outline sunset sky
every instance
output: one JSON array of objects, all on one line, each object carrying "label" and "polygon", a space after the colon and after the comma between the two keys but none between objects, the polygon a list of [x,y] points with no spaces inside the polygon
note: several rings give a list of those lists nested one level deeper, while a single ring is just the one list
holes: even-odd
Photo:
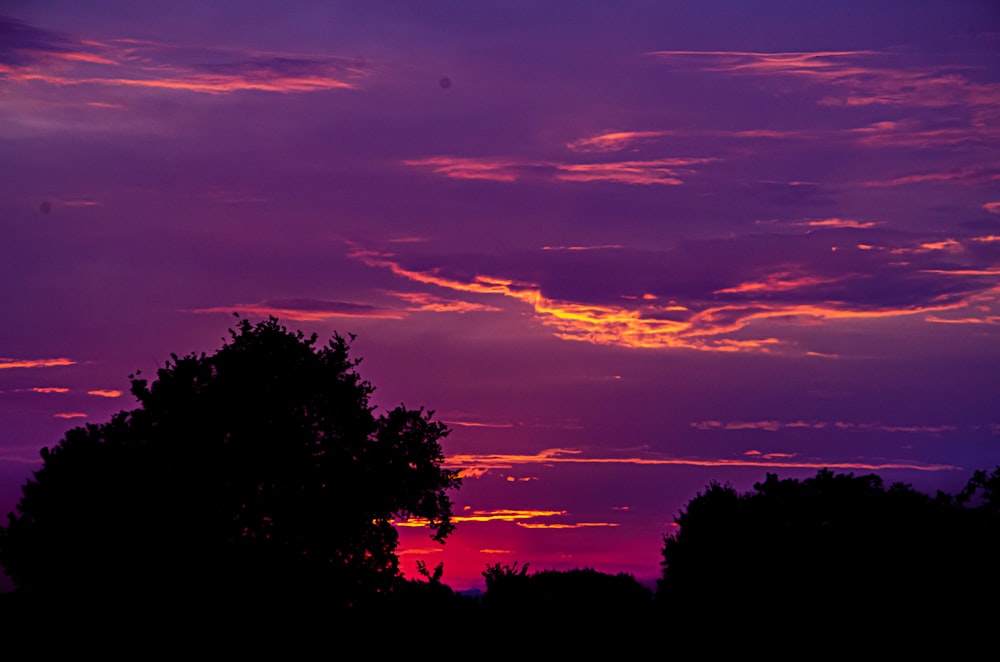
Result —
[{"label": "sunset sky", "polygon": [[1000,5],[993,0],[794,2],[549,1],[417,2],[7,0],[0,8],[0,516],[14,508],[24,482],[66,430],[134,407],[127,375],[154,373],[171,355],[217,350],[238,312],[254,321],[273,314],[291,329],[357,335],[352,348],[380,408],[425,406],[453,430],[444,442],[448,466],[463,470],[464,485],[454,496],[457,529],[442,548],[417,527],[401,527],[403,568],[444,563],[443,581],[456,589],[480,587],[486,565],[519,562],[538,570],[584,568],[656,579],[663,537],[686,502],[713,480],[745,490],[769,473],[804,479],[824,467],[955,493],[975,471],[1000,465]]}]

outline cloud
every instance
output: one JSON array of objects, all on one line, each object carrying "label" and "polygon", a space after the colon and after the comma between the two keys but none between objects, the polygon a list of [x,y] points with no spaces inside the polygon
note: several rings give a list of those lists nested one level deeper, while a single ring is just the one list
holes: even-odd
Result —
[{"label": "cloud", "polygon": [[58,394],[67,393],[71,390],[70,389],[62,387],[33,387],[25,390],[37,393],[49,394],[60,393]]},{"label": "cloud", "polygon": [[87,391],[88,395],[107,398],[116,398],[121,397],[123,391],[117,390],[107,390],[102,389],[98,390],[93,390]]},{"label": "cloud", "polygon": [[4,45],[0,47],[0,79],[10,83],[35,84],[50,86],[97,86],[187,92],[212,95],[249,91],[280,93],[299,93],[354,88],[361,73],[351,59],[327,56],[261,52],[231,49],[190,48],[130,39],[95,41],[47,31],[7,18],[0,25],[5,36]]},{"label": "cloud", "polygon": [[580,251],[603,250],[611,250],[624,248],[622,244],[606,244],[605,245],[585,246],[543,246],[541,250],[550,251]]},{"label": "cloud", "polygon": [[440,156],[402,161],[404,165],[427,168],[435,173],[458,179],[476,179],[503,182],[511,182],[530,177],[550,181],[575,182],[608,182],[638,185],[678,185],[683,183],[683,177],[694,173],[693,166],[714,162],[717,158],[699,157],[683,158],[679,157],[639,160],[575,163],[555,161],[519,161],[510,159]]},{"label": "cloud", "polygon": [[20,360],[8,358],[0,358],[0,370],[4,369],[27,368],[38,368],[64,366],[75,365],[76,361],[66,358],[41,359],[25,360]]},{"label": "cloud", "polygon": [[594,151],[598,152],[617,151],[644,140],[662,137],[671,133],[666,131],[616,131],[579,139],[565,145],[569,150],[587,152]]},{"label": "cloud", "polygon": [[387,294],[413,305],[405,309],[409,312],[450,312],[465,313],[474,311],[481,312],[493,312],[502,310],[498,307],[453,299],[448,299],[421,292],[408,292],[388,291]]},{"label": "cloud", "polygon": [[817,103],[825,105],[861,106],[873,104],[918,107],[972,107],[988,111],[1000,101],[1000,84],[974,81],[975,67],[967,64],[940,63],[929,65],[917,61],[916,54],[899,51],[854,50],[841,51],[754,52],[746,51],[654,51],[649,54],[670,66],[741,76],[792,78],[821,88]]},{"label": "cloud", "polygon": [[[441,266],[409,267],[401,256],[353,247],[350,256],[370,266],[386,269],[412,284],[485,297],[501,297],[527,307],[535,319],[560,339],[633,348],[678,348],[717,352],[772,351],[815,353],[811,347],[799,347],[794,327],[851,321],[913,318],[979,306],[992,307],[998,300],[988,255],[977,257],[964,248],[981,243],[961,234],[943,238],[876,230],[865,222],[837,219],[807,222],[807,234],[767,234],[688,242],[664,251],[612,250],[547,250],[463,266],[460,260],[444,260]],[[870,243],[858,244],[851,234],[864,232]],[[848,245],[841,250],[836,244],[846,238]]]},{"label": "cloud", "polygon": [[79,412],[65,412],[63,413],[58,413],[54,414],[54,417],[64,419],[87,418],[87,414]]},{"label": "cloud", "polygon": [[322,321],[333,318],[349,317],[366,318],[400,319],[405,316],[404,312],[363,304],[307,299],[290,299],[288,300],[267,300],[254,304],[237,304],[226,306],[195,309],[189,312],[200,313],[222,313],[231,314],[235,312],[265,316],[273,316],[298,321]]},{"label": "cloud", "polygon": [[864,229],[875,227],[875,222],[871,221],[858,221],[853,219],[831,218],[826,219],[814,220],[800,222],[797,224],[812,227],[847,228]]},{"label": "cloud", "polygon": [[706,420],[691,422],[690,426],[701,431],[716,430],[728,431],[739,430],[761,430],[772,432],[788,429],[802,429],[825,430],[832,429],[862,431],[876,431],[894,433],[931,434],[936,435],[946,432],[958,431],[959,427],[952,425],[891,425],[867,422],[863,423],[836,421],[780,421],[774,420],[752,421],[730,421]]},{"label": "cloud", "polygon": [[455,420],[443,420],[441,421],[447,425],[452,426],[475,428],[506,429],[514,428],[514,423],[496,423],[473,421]]},{"label": "cloud", "polygon": [[446,456],[444,464],[447,468],[460,470],[464,476],[467,469],[476,469],[480,471],[489,471],[526,465],[587,464],[653,466],[686,466],[732,468],[744,467],[853,470],[879,471],[891,469],[904,469],[930,472],[960,470],[958,466],[942,464],[927,464],[908,462],[831,461],[818,459],[793,461],[780,454],[772,455],[773,459],[751,456],[740,458],[680,458],[657,455],[649,455],[626,457],[585,457],[579,449],[551,448],[535,454],[458,454]]},{"label": "cloud", "polygon": [[951,182],[970,185],[990,184],[996,181],[1000,181],[1000,167],[994,164],[959,167],[945,171],[936,171],[910,174],[886,179],[870,180],[863,182],[864,186],[881,188],[940,182]]},{"label": "cloud", "polygon": [[991,201],[993,202],[988,202],[983,205],[983,209],[991,213],[996,214],[1000,214],[1000,201]]}]

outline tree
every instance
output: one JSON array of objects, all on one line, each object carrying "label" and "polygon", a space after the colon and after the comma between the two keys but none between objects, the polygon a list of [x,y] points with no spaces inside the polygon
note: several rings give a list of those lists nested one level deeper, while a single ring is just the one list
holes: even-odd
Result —
[{"label": "tree", "polygon": [[245,598],[311,594],[332,606],[352,606],[391,591],[400,579],[393,519],[422,518],[428,522],[432,538],[441,543],[453,529],[448,491],[460,487],[458,473],[444,468],[440,441],[449,431],[428,411],[400,406],[378,416],[369,400],[374,388],[355,371],[360,361],[349,357],[349,341],[336,334],[325,346],[317,346],[317,336],[289,331],[273,317],[254,325],[242,318],[215,354],[173,355],[151,384],[137,374],[129,377],[139,408],[114,415],[108,423],[74,428],[52,449],[42,449],[43,465],[24,486],[22,498],[0,533],[0,561],[21,592],[42,596],[87,595],[95,591],[130,596],[161,596],[166,592]]},{"label": "tree", "polygon": [[[694,497],[676,518],[677,534],[664,538],[662,574],[656,597],[679,632],[707,635],[719,631],[748,634],[779,628],[818,640],[834,637],[842,641],[935,634],[943,637],[976,636],[976,614],[967,607],[1000,589],[998,563],[1000,522],[991,510],[993,490],[1000,480],[978,471],[957,499],[941,492],[932,497],[899,482],[887,487],[877,475],[856,476],[823,470],[803,481],[769,475],[746,494],[716,483]],[[975,509],[964,506],[978,489],[983,490],[982,505]]]}]

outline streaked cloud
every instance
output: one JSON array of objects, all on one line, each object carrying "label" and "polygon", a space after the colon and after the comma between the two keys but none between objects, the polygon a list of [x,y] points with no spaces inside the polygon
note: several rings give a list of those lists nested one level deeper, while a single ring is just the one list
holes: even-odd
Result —
[{"label": "streaked cloud", "polygon": [[88,396],[89,395],[106,398],[116,398],[121,397],[123,393],[119,390],[103,389],[99,389],[97,390],[91,390],[87,391]]},{"label": "streaked cloud", "polygon": [[[816,459],[795,461],[775,455],[773,460],[762,457],[704,458],[691,457],[681,458],[650,454],[630,457],[605,456],[601,457],[585,456],[579,449],[551,448],[535,454],[456,454],[447,456],[444,463],[447,468],[460,470],[464,476],[466,468],[490,471],[528,465],[586,464],[653,466],[681,466],[731,468],[745,467],[850,470],[866,470],[877,471],[891,469],[905,469],[919,471],[943,471],[958,470],[962,467],[945,464],[926,464],[910,462],[876,461],[835,461]],[[894,431],[906,431],[902,428]]]},{"label": "streaked cloud", "polygon": [[53,367],[75,365],[76,361],[66,358],[38,359],[29,359],[21,360],[9,358],[0,358],[0,369],[33,368]]},{"label": "streaked cloud", "polygon": [[81,412],[64,412],[54,414],[54,417],[62,419],[68,419],[85,418],[89,415]]},{"label": "streaked cloud", "polygon": [[812,227],[843,228],[868,229],[875,226],[875,221],[858,221],[853,219],[831,218],[825,219],[804,221],[797,224]]},{"label": "streaked cloud", "polygon": [[837,91],[821,91],[817,103],[825,105],[861,106],[874,104],[940,108],[949,106],[986,107],[1000,100],[1000,85],[973,79],[974,67],[949,64],[926,65],[916,60],[913,53],[867,50],[772,52],[728,51],[678,51],[655,51],[650,54],[669,65],[733,75],[797,78],[808,84],[830,88]]},{"label": "streaked cloud", "polygon": [[401,319],[406,315],[401,311],[376,307],[372,305],[309,299],[290,299],[288,300],[267,300],[254,304],[243,304],[195,309],[190,312],[197,313],[222,313],[231,314],[235,312],[264,316],[272,316],[297,321],[322,321],[333,318],[368,318]]},{"label": "streaked cloud", "polygon": [[508,423],[486,422],[449,419],[441,421],[447,425],[452,426],[472,428],[505,429],[509,429],[514,427],[514,423]]},{"label": "streaked cloud", "polygon": [[[456,523],[469,522],[493,522],[497,521],[508,522],[517,522],[542,518],[546,518],[565,515],[567,511],[563,510],[528,510],[506,509],[496,509],[494,510],[475,510],[465,511],[460,515],[452,515],[452,521]],[[427,520],[420,518],[410,518],[412,519],[394,522],[397,526],[406,527],[423,527],[427,525]]]},{"label": "streaked cloud", "polygon": [[988,202],[983,205],[983,209],[991,213],[996,214],[1000,214],[1000,201],[991,201],[993,202]]},{"label": "streaked cloud", "polygon": [[0,27],[7,38],[0,48],[0,81],[7,84],[39,84],[49,86],[98,86],[188,92],[202,94],[225,94],[244,91],[260,91],[278,93],[297,93],[354,88],[362,73],[350,59],[331,56],[264,52],[226,48],[196,48],[123,38],[98,41],[42,30],[10,18],[3,18]]},{"label": "streaked cloud", "polygon": [[450,312],[465,313],[474,311],[483,312],[494,312],[502,309],[493,306],[454,299],[448,299],[421,292],[408,292],[388,291],[387,294],[411,304],[405,311],[412,312]]},{"label": "streaked cloud", "polygon": [[33,387],[28,389],[20,389],[32,392],[46,394],[58,394],[67,393],[71,390],[69,388],[61,387]]},{"label": "streaked cloud", "polygon": [[620,524],[609,522],[588,522],[566,523],[551,523],[541,522],[537,523],[527,522],[518,522],[517,525],[524,528],[535,529],[570,529],[591,528],[616,527]]},{"label": "streaked cloud", "polygon": [[602,250],[610,250],[623,248],[622,244],[604,244],[606,245],[584,246],[546,246],[542,247],[542,250],[551,251],[579,251]]},{"label": "streaked cloud", "polygon": [[869,180],[862,183],[865,187],[880,187],[880,188],[942,182],[975,185],[989,184],[1000,180],[1000,167],[995,164],[983,165],[965,166],[943,171],[924,172],[902,175],[886,179]]},{"label": "streaked cloud", "polygon": [[726,431],[741,430],[761,430],[771,432],[792,429],[828,430],[832,429],[862,431],[876,431],[892,433],[937,434],[957,431],[959,426],[951,425],[893,425],[871,422],[819,421],[782,421],[772,420],[750,421],[729,421],[705,420],[692,422],[690,426],[696,429],[705,431],[712,430],[722,430]]},{"label": "streaked cloud", "polygon": [[616,131],[579,139],[565,145],[569,150],[587,152],[592,151],[601,152],[621,150],[634,144],[648,139],[661,137],[670,133],[666,131]]},{"label": "streaked cloud", "polygon": [[695,173],[694,167],[715,161],[715,157],[679,157],[638,160],[579,163],[548,161],[520,161],[507,159],[439,156],[405,160],[404,165],[427,168],[435,173],[458,179],[477,179],[504,182],[512,182],[527,178],[568,182],[610,182],[637,185],[678,185],[684,183],[682,178]]},{"label": "streaked cloud", "polygon": [[[478,296],[501,296],[529,307],[534,317],[558,338],[596,344],[638,348],[679,348],[718,352],[780,351],[809,353],[813,348],[797,348],[791,332],[796,326],[857,320],[912,318],[968,308],[980,297],[989,305],[997,298],[990,283],[980,278],[998,275],[994,268],[969,268],[971,258],[960,249],[967,238],[948,238],[929,241],[916,236],[902,244],[898,233],[890,234],[900,245],[889,250],[875,250],[874,245],[859,245],[854,257],[832,257],[838,246],[827,243],[838,233],[848,231],[872,231],[867,222],[828,219],[811,222],[809,235],[780,239],[797,246],[799,264],[768,263],[766,254],[750,247],[765,240],[761,237],[740,239],[717,245],[730,255],[726,264],[705,277],[705,284],[729,280],[731,285],[708,288],[690,287],[658,294],[649,291],[654,283],[672,284],[654,271],[648,274],[649,282],[636,281],[632,295],[620,290],[618,296],[591,300],[547,295],[546,274],[556,278],[565,267],[582,274],[595,269],[587,263],[591,254],[601,258],[601,271],[610,279],[618,276],[609,267],[625,269],[635,278],[643,275],[632,251],[541,251],[532,271],[544,280],[531,281],[512,276],[436,268],[410,268],[396,255],[354,247],[349,255],[370,266],[387,269],[407,282]],[[699,259],[685,250],[648,258],[648,265],[656,270],[671,262],[696,267]],[[544,255],[574,256],[583,262],[562,263],[562,268],[546,265]],[[949,254],[962,261],[947,270],[937,258],[931,263],[932,254]],[[773,244],[759,244],[780,260],[787,253]],[[747,245],[743,258],[733,249],[743,242]],[[876,279],[882,284],[873,298],[871,284]],[[706,263],[716,261],[709,251],[703,257]],[[911,257],[906,263],[898,258],[903,253]],[[571,293],[587,297],[583,290]]]}]

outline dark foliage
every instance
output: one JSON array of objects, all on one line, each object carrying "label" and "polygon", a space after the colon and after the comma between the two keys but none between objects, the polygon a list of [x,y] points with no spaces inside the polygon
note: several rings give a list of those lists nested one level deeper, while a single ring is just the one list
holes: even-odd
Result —
[{"label": "dark foliage", "polygon": [[518,570],[516,563],[512,566],[495,564],[482,573],[488,586],[483,602],[484,611],[498,615],[511,614],[549,618],[556,616],[595,623],[626,620],[644,615],[652,605],[653,592],[640,584],[630,575],[623,573],[612,575],[586,568],[565,571],[545,570],[529,574],[527,563]]},{"label": "dark foliage", "polygon": [[977,635],[982,613],[970,608],[982,595],[995,595],[1000,585],[1000,522],[997,511],[1000,468],[990,476],[980,471],[956,498],[942,493],[930,497],[900,483],[886,488],[878,475],[835,474],[825,469],[807,480],[781,479],[771,473],[748,494],[714,482],[690,501],[677,518],[678,534],[664,539],[662,575],[656,601],[666,610],[670,626],[688,634],[721,631],[746,635],[778,631],[834,641],[899,637],[911,642],[914,634],[948,637]]},{"label": "dark foliage", "polygon": [[448,490],[460,486],[457,473],[442,468],[443,454],[439,442],[448,431],[427,412],[399,407],[377,417],[368,399],[374,388],[359,376],[346,339],[337,336],[321,347],[316,337],[288,331],[273,318],[255,325],[242,319],[216,354],[173,356],[152,383],[131,375],[131,390],[141,406],[115,415],[108,423],[71,429],[54,448],[42,450],[43,466],[24,487],[21,501],[0,534],[0,561],[23,595],[66,604],[99,596],[105,602],[122,605],[178,600],[212,611],[215,602],[250,610],[265,605],[281,610],[305,598],[332,609],[365,604],[388,594],[400,584],[393,518],[426,517],[435,540],[442,542],[453,528]]}]

